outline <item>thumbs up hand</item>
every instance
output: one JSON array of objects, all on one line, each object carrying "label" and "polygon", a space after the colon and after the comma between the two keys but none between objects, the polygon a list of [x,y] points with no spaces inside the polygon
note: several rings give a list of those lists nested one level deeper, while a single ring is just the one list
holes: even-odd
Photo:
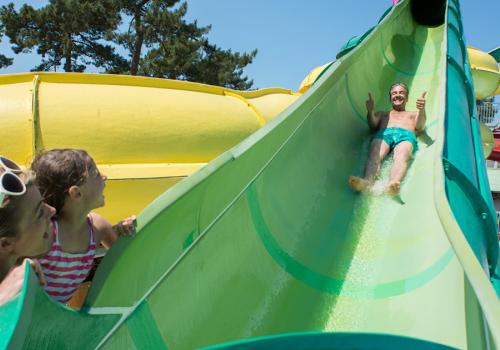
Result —
[{"label": "thumbs up hand", "polygon": [[425,92],[417,99],[416,104],[417,109],[421,110],[425,108],[426,100],[426,96],[427,92]]},{"label": "thumbs up hand", "polygon": [[374,101],[372,97],[371,93],[368,93],[369,97],[367,101],[366,102],[366,107],[368,112],[371,113],[374,111]]}]

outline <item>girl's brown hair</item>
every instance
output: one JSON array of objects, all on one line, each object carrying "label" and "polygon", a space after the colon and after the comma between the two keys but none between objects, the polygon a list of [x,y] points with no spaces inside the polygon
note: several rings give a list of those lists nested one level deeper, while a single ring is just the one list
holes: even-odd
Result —
[{"label": "girl's brown hair", "polygon": [[[17,235],[18,231],[18,226],[19,218],[21,211],[19,205],[24,195],[16,196],[6,195],[2,203],[0,203],[0,237],[12,237]],[[23,179],[27,189],[34,184],[35,175],[31,172],[25,172],[19,175]],[[4,171],[0,170],[0,174]]]},{"label": "girl's brown hair", "polygon": [[36,175],[36,182],[46,203],[55,208],[57,213],[60,213],[64,205],[68,189],[72,186],[79,186],[83,184],[89,175],[89,171],[96,168],[95,162],[93,160],[85,150],[77,149],[53,149],[53,150],[42,152],[36,156],[31,166]]}]

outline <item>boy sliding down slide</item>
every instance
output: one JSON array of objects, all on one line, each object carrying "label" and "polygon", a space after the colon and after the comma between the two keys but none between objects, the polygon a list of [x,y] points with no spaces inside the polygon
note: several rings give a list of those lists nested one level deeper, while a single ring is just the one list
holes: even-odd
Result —
[{"label": "boy sliding down slide", "polygon": [[349,176],[349,183],[353,190],[359,192],[369,189],[373,184],[375,178],[378,174],[381,163],[392,150],[394,162],[390,171],[390,179],[385,192],[392,196],[399,194],[402,179],[406,172],[410,155],[418,150],[416,134],[424,130],[426,122],[425,105],[426,91],[417,99],[416,104],[418,111],[414,112],[405,110],[409,92],[407,86],[403,83],[395,83],[390,88],[389,95],[392,106],[392,110],[388,112],[382,111],[374,112],[374,101],[371,94],[366,102],[368,124],[371,130],[375,132],[371,144],[369,157],[366,164],[364,177]]}]

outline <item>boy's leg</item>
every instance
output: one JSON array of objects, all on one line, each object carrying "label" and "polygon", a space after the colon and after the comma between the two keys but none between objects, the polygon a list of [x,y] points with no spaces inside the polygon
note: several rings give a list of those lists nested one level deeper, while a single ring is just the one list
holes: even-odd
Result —
[{"label": "boy's leg", "polygon": [[373,139],[372,143],[371,143],[369,156],[365,168],[365,173],[364,178],[361,178],[353,176],[349,176],[349,183],[352,188],[356,191],[362,191],[371,186],[380,169],[380,165],[383,159],[386,157],[390,150],[390,146],[385,142],[381,139]]},{"label": "boy's leg", "polygon": [[390,195],[395,195],[399,193],[401,181],[405,174],[408,166],[408,161],[413,150],[413,146],[411,142],[407,141],[403,141],[394,147],[393,156],[394,162],[390,172],[390,178],[388,186],[387,191]]},{"label": "boy's leg", "polygon": [[370,153],[365,167],[365,174],[364,179],[372,183],[379,172],[381,163],[390,151],[390,146],[386,142],[381,139],[376,138],[372,141],[370,149]]}]

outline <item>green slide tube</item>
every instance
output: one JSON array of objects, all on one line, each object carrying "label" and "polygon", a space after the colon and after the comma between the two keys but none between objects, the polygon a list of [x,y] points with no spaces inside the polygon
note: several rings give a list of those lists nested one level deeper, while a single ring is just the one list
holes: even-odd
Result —
[{"label": "green slide tube", "polygon": [[[263,128],[157,198],[138,217],[139,234],[131,238],[121,238],[102,261],[82,311],[69,310],[47,299],[30,272],[22,294],[0,309],[0,348],[58,349],[68,347],[83,349],[369,349],[500,349],[500,301],[491,282],[499,272],[494,212],[488,188],[463,35],[458,0],[447,1],[444,24],[432,27],[417,24],[412,15],[412,3],[406,0],[396,5],[362,41],[330,66],[307,92]],[[392,160],[386,161],[372,193],[356,194],[347,186],[348,175],[361,175],[371,137],[366,122],[365,102],[369,92],[374,96],[377,110],[390,110],[388,88],[399,80],[410,86],[408,109],[414,109],[417,98],[427,90],[427,125],[397,199],[380,194]]]}]

